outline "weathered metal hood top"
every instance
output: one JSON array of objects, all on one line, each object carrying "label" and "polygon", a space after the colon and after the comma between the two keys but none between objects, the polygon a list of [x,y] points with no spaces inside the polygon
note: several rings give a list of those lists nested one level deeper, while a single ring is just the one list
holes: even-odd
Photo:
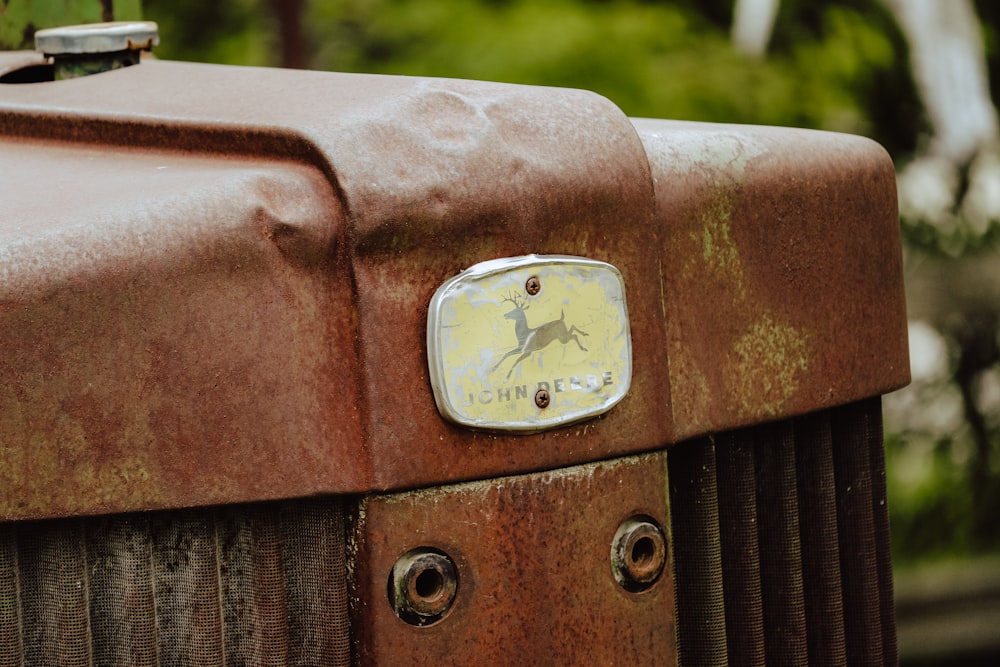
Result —
[{"label": "weathered metal hood top", "polygon": [[[588,92],[475,82],[224,67],[151,61],[140,66],[73,80],[0,87],[0,519],[99,513],[407,487],[550,468],[658,448],[692,435],[841,404],[898,387],[908,379],[892,165],[882,149],[866,140],[823,133],[630,121],[607,100]],[[634,371],[630,391],[610,412],[592,421],[532,436],[472,432],[441,419],[430,390],[425,342],[428,304],[437,287],[463,269],[485,260],[530,254],[584,256],[618,267],[628,294]],[[33,60],[26,54],[3,54],[0,73]]]}]

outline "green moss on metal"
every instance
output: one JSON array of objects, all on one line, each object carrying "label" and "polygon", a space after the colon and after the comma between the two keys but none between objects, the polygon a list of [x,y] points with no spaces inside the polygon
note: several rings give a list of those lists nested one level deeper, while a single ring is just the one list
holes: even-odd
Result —
[{"label": "green moss on metal", "polygon": [[729,286],[734,299],[743,299],[746,295],[746,291],[743,267],[738,247],[732,236],[730,223],[735,199],[733,187],[721,183],[716,185],[709,203],[700,213],[700,232],[692,232],[691,239],[701,246],[700,258],[702,263],[699,273],[716,282]]},{"label": "green moss on metal", "polygon": [[[9,387],[0,390],[0,431],[8,438],[0,444],[0,488],[5,490],[0,496],[0,519],[45,516],[61,513],[81,506],[101,507],[113,502],[134,501],[137,506],[146,506],[158,498],[156,479],[149,471],[146,450],[133,444],[150,440],[148,419],[141,409],[131,413],[124,440],[117,442],[95,442],[94,432],[63,408],[58,400],[43,401],[42,393],[48,388],[58,391],[57,380],[38,378],[17,389]],[[115,449],[114,455],[106,456],[106,449]],[[30,413],[24,407],[29,405],[35,410]]]},{"label": "green moss on metal", "polygon": [[745,414],[773,416],[780,414],[786,402],[795,394],[800,378],[808,371],[810,355],[809,338],[808,334],[793,327],[776,321],[769,315],[764,315],[752,324],[734,345],[735,365],[733,374],[737,398]]}]

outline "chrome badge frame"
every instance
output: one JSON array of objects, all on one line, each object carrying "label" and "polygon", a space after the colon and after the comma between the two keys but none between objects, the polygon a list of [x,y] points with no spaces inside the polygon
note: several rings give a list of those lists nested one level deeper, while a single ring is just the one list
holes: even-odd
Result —
[{"label": "chrome badge frame", "polygon": [[599,415],[611,409],[628,393],[632,371],[632,349],[624,283],[620,272],[611,264],[579,257],[531,255],[487,261],[471,267],[442,284],[430,302],[427,333],[428,358],[431,382],[438,409],[444,417],[457,424],[480,429],[532,432],[557,427]]}]

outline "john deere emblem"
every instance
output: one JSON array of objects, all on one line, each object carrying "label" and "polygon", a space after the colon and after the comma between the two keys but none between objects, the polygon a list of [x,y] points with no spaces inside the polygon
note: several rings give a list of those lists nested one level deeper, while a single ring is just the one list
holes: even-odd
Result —
[{"label": "john deere emblem", "polygon": [[530,256],[481,262],[441,285],[431,301],[428,320],[428,352],[431,381],[438,408],[446,418],[463,425],[491,429],[533,431],[581,420],[607,411],[625,395],[631,382],[631,344],[623,281],[617,269],[606,263],[577,257]]},{"label": "john deere emblem", "polygon": [[514,355],[520,355],[511,366],[505,379],[509,380],[512,373],[519,363],[532,354],[543,349],[555,341],[565,344],[573,339],[583,352],[588,351],[579,340],[576,334],[588,335],[573,324],[568,329],[565,320],[565,310],[560,311],[560,319],[550,321],[536,327],[528,327],[526,312],[528,307],[523,297],[513,297],[505,297],[504,301],[510,301],[513,305],[513,309],[506,313],[504,317],[514,322],[517,345],[503,356],[494,367],[494,371],[507,359]]}]

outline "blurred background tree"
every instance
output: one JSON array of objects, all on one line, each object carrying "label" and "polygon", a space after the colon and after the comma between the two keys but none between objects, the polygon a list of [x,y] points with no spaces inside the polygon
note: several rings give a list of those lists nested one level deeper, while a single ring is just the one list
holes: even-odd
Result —
[{"label": "blurred background tree", "polygon": [[[592,89],[610,98],[629,115],[816,128],[871,136],[889,150],[901,172],[901,203],[907,258],[915,386],[887,400],[891,506],[896,561],[1000,551],[1000,462],[995,452],[1000,434],[1000,381],[997,325],[1000,318],[1000,260],[995,253],[998,225],[994,215],[962,208],[977,187],[1000,187],[1000,153],[990,144],[954,156],[940,149],[941,119],[927,113],[912,72],[919,59],[912,30],[900,29],[900,5],[928,6],[943,0],[761,0],[776,11],[764,39],[741,36],[734,5],[733,0],[313,0],[230,0],[208,4],[194,0],[144,0],[144,16],[161,24],[160,58],[378,73],[467,78]],[[1000,85],[998,34],[1000,4],[979,0],[971,18],[984,46],[978,53],[988,66],[990,88]]]},{"label": "blurred background tree", "polygon": [[[157,52],[165,58],[260,65],[308,66],[317,69],[453,77],[588,88],[608,96],[630,115],[820,127],[890,138],[892,149],[913,150],[919,109],[906,73],[903,41],[886,11],[872,2],[815,3],[802,0],[784,2],[769,57],[765,60],[747,58],[730,45],[731,0],[623,1],[585,0],[552,0],[542,3],[519,0],[338,0],[291,4],[277,0],[236,0],[208,5],[190,1],[146,0],[145,16],[160,22],[163,45]],[[281,58],[291,50],[281,46],[280,34],[297,35],[304,58]]]}]

